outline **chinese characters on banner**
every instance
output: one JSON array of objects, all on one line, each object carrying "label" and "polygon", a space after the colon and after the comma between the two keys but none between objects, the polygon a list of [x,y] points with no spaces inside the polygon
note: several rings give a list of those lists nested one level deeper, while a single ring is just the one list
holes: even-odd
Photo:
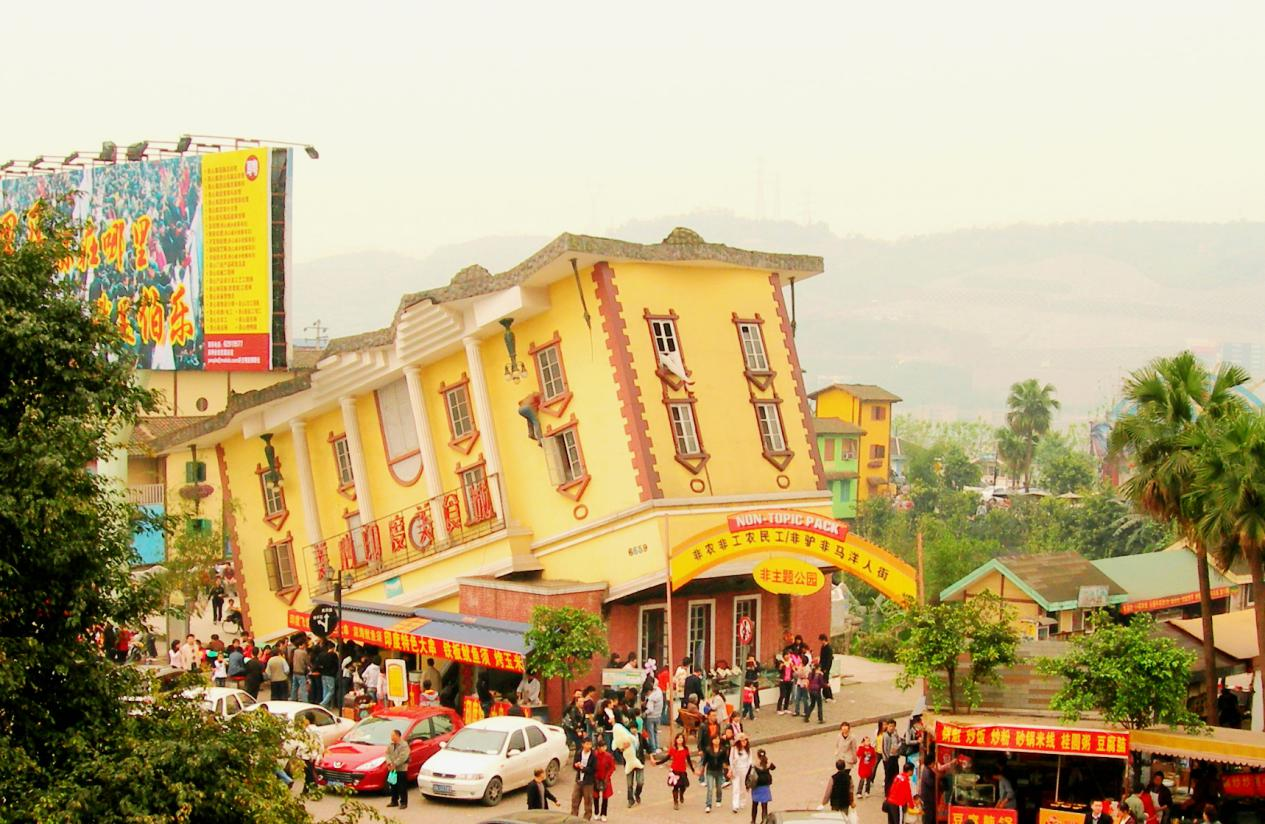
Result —
[{"label": "chinese characters on banner", "polygon": [[915,573],[910,565],[858,536],[850,535],[844,523],[811,513],[792,510],[766,510],[740,513],[730,516],[725,524],[694,536],[677,545],[670,560],[671,581],[674,589],[678,589],[708,569],[741,556],[764,553],[787,553],[813,563],[830,565],[854,575],[898,602],[913,600],[917,591]]},{"label": "chinese characters on banner", "polygon": [[753,574],[757,584],[767,591],[777,594],[794,594],[799,595],[810,594],[819,590],[825,583],[826,575],[809,564],[799,560],[784,558],[773,558],[763,561],[757,565]]},{"label": "chinese characters on banner", "polygon": [[984,749],[1127,758],[1129,751],[1129,732],[1122,731],[1045,728],[993,725],[963,726],[936,722],[936,743],[946,746],[973,749]]},{"label": "chinese characters on banner", "polygon": [[[401,629],[376,627],[346,620],[342,621],[331,637],[422,656],[441,658],[456,662],[514,672],[524,672],[524,658],[522,654],[469,644],[441,640],[414,633],[428,622],[424,619],[402,619],[398,625]],[[287,625],[294,629],[307,631],[308,614],[298,610],[288,610]],[[411,631],[403,631],[406,626]]]},{"label": "chinese characters on banner", "polygon": [[948,811],[948,824],[1018,824],[1017,810],[999,809],[988,807],[975,807],[949,806]]},{"label": "chinese characters on banner", "polygon": [[[1121,605],[1121,614],[1128,614],[1157,611],[1174,607],[1198,603],[1201,597],[1198,592],[1130,602]],[[1231,591],[1227,586],[1211,590],[1210,596],[1213,600],[1228,597]]]},{"label": "chinese characters on banner", "polygon": [[1226,774],[1222,775],[1222,787],[1224,795],[1235,797],[1265,797],[1265,773],[1245,773]]}]

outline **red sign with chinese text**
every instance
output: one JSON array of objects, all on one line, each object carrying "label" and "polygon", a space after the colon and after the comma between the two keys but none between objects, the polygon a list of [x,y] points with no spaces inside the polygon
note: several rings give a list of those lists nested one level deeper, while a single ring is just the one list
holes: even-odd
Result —
[{"label": "red sign with chinese text", "polygon": [[[1121,614],[1128,614],[1157,611],[1174,607],[1198,603],[1200,599],[1198,591],[1184,594],[1124,603],[1121,607]],[[1229,596],[1230,592],[1229,587],[1221,587],[1211,591],[1211,598],[1215,600]]]},{"label": "red sign with chinese text", "polygon": [[1243,798],[1252,797],[1265,797],[1265,773],[1236,773],[1222,776],[1222,787],[1224,795]]},{"label": "red sign with chinese text", "polygon": [[973,749],[1016,751],[1123,758],[1127,758],[1129,751],[1129,733],[1122,731],[1090,730],[1002,725],[958,725],[936,722],[935,741],[946,746]]},{"label": "red sign with chinese text", "polygon": [[1017,811],[1012,809],[1000,809],[988,807],[949,806],[948,811],[948,824],[1018,824]]}]

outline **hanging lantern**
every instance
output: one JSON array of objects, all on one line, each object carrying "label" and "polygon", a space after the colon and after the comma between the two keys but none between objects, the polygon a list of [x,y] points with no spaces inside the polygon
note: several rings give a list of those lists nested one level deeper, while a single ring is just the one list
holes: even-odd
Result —
[{"label": "hanging lantern", "polygon": [[511,328],[513,322],[513,318],[504,318],[499,321],[505,330],[503,337],[509,359],[504,370],[504,376],[507,382],[519,383],[527,374],[526,366],[517,360],[516,337]]}]

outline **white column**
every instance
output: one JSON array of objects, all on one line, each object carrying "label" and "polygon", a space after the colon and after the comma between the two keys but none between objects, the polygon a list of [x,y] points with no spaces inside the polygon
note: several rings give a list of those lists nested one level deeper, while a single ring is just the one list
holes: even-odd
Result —
[{"label": "white column", "polygon": [[404,370],[416,431],[423,468],[423,474],[430,503],[430,509],[435,531],[435,539],[437,544],[447,540],[447,531],[442,515],[442,504],[441,497],[443,492],[438,465],[438,460],[431,432],[430,421],[422,390],[420,371],[417,366],[408,366]]},{"label": "white column", "polygon": [[306,433],[306,423],[302,420],[292,420],[290,426],[295,456],[296,468],[301,495],[305,528],[309,545],[324,540],[320,521],[317,495],[315,488]]},{"label": "white column", "polygon": [[486,471],[497,476],[497,488],[504,523],[510,524],[510,515],[507,497],[504,493],[505,485],[491,410],[491,404],[480,352],[480,343],[475,337],[465,337],[463,341],[466,353],[468,374],[473,392],[476,418],[478,422],[483,443],[483,452],[486,463]]},{"label": "white column", "polygon": [[354,484],[361,523],[366,526],[375,519],[369,488],[367,468],[365,462],[362,442],[359,429],[355,398],[345,397],[339,400],[354,474]]}]

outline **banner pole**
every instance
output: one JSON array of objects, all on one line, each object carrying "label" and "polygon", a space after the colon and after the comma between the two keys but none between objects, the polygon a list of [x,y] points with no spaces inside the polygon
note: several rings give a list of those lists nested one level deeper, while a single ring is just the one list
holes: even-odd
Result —
[{"label": "banner pole", "polygon": [[674,660],[672,643],[673,635],[673,613],[671,561],[671,547],[669,539],[668,515],[665,511],[660,528],[663,546],[665,577],[665,653],[668,660],[664,662],[669,674],[667,691],[665,697],[668,719],[669,749],[675,738],[674,683],[675,679],[672,664]]}]

